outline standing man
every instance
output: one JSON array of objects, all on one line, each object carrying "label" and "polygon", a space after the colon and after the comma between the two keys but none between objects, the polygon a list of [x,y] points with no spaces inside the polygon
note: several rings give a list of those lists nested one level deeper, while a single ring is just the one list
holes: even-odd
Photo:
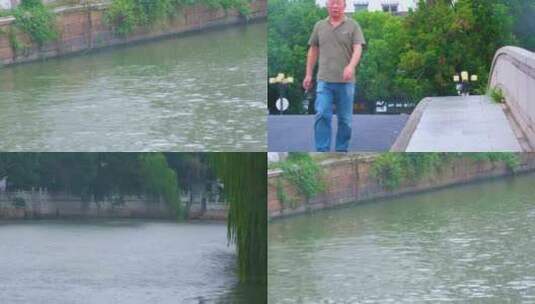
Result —
[{"label": "standing man", "polygon": [[316,23],[308,43],[309,47],[306,66],[306,75],[303,82],[303,86],[307,91],[313,88],[313,71],[319,56],[319,66],[317,78],[317,94],[315,104],[316,111],[314,128],[315,134],[315,145],[318,152],[329,151],[331,146],[331,122],[333,111],[333,104],[335,100],[338,123],[335,148],[337,152],[347,152],[351,135],[352,112],[355,88],[355,70],[361,58],[362,46],[365,42],[362,32],[358,23],[344,15],[345,9],[345,0],[327,0],[327,8],[329,17]]}]

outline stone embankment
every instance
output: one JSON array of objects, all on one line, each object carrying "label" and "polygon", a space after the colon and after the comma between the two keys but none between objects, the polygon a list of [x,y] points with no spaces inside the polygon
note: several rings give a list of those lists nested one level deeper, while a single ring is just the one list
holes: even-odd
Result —
[{"label": "stone embankment", "polygon": [[[176,217],[173,211],[165,202],[148,198],[133,196],[110,198],[99,201],[89,200],[83,200],[79,197],[62,193],[50,193],[46,191],[18,191],[14,192],[0,192],[0,219],[37,219],[60,218],[142,218],[175,219]],[[207,203],[203,211],[201,204],[192,204],[189,209],[189,219],[202,220],[226,220],[227,214],[227,204],[221,203]]]},{"label": "stone embankment", "polygon": [[[372,166],[377,155],[360,155],[323,161],[321,165],[323,169],[326,186],[326,191],[310,199],[307,203],[304,197],[298,194],[296,187],[285,180],[282,176],[282,170],[272,170],[268,172],[268,214],[271,219],[327,208],[331,208],[340,205],[374,199],[393,197],[403,194],[416,193],[453,185],[463,184],[485,179],[510,175],[513,173],[507,168],[506,163],[477,160],[470,158],[460,158],[448,163],[438,171],[428,175],[417,181],[403,181],[399,187],[394,190],[388,190],[381,186],[371,173]],[[519,153],[520,164],[515,171],[517,175],[523,172],[535,171],[535,153]],[[292,200],[292,204],[282,203],[277,194],[278,187],[283,187],[278,191],[284,191],[287,197]]]},{"label": "stone embankment", "polygon": [[[11,17],[0,18],[0,66],[46,58],[56,57],[74,53],[112,46],[121,45],[168,36],[246,22],[244,17],[236,10],[211,9],[201,5],[187,6],[174,18],[162,25],[154,26],[150,28],[139,28],[126,37],[121,37],[114,34],[112,27],[105,22],[106,4],[90,5],[56,9],[56,24],[59,35],[56,41],[40,46],[31,42],[27,34],[14,30],[14,25],[15,18]],[[267,15],[267,0],[255,0],[250,3],[251,11],[248,20],[264,19]],[[24,45],[22,49],[11,44],[15,40]],[[16,34],[10,38],[10,32]]]}]

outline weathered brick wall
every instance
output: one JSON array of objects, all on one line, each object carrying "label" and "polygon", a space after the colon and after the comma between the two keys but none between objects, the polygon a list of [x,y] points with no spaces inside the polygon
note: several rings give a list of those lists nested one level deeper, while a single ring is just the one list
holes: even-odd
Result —
[{"label": "weathered brick wall", "polygon": [[[322,164],[327,184],[327,188],[325,192],[312,199],[307,205],[304,198],[298,194],[296,188],[283,179],[279,170],[268,173],[268,212],[271,218],[302,213],[312,210],[332,207],[340,204],[344,204],[372,199],[390,197],[406,193],[414,193],[456,184],[464,183],[492,177],[503,176],[511,174],[504,163],[493,163],[489,161],[478,161],[468,158],[459,159],[447,164],[438,172],[427,175],[424,179],[417,181],[403,181],[399,188],[393,191],[388,191],[378,184],[370,173],[375,156],[369,155],[367,156],[351,157],[326,162]],[[524,153],[520,155],[521,161],[518,172],[531,171],[535,170],[535,153]],[[295,202],[294,207],[282,205],[277,195],[277,186],[279,182],[290,199]]]},{"label": "weathered brick wall", "polygon": [[[243,19],[236,10],[226,11],[219,9],[210,9],[203,6],[191,6],[184,9],[177,18],[164,24],[156,25],[150,28],[140,28],[126,38],[113,35],[112,29],[104,21],[106,5],[98,5],[87,8],[82,6],[57,10],[57,26],[59,34],[58,41],[47,44],[40,48],[36,44],[31,44],[28,36],[16,30],[16,38],[30,47],[19,51],[15,54],[8,35],[13,29],[12,24],[14,20],[12,17],[0,18],[0,66],[46,58],[54,57],[90,49],[110,46],[151,39],[164,36],[182,33],[219,26],[243,22]],[[252,12],[251,19],[265,18],[267,13],[267,0],[257,0],[251,3]]]}]

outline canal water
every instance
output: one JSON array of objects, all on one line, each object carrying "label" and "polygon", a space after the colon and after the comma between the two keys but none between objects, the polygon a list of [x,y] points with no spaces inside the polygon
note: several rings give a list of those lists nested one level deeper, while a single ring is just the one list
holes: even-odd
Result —
[{"label": "canal water", "polygon": [[237,278],[237,264],[234,246],[227,246],[226,224],[181,224],[169,222],[150,222],[138,220],[100,220],[83,222],[70,221],[0,222],[0,294],[2,303],[190,303],[253,303],[254,296],[262,287],[240,284]]},{"label": "canal water", "polygon": [[74,56],[0,68],[0,150],[5,151],[234,151],[259,151],[266,150],[266,35],[266,22],[215,30]]},{"label": "canal water", "polygon": [[497,180],[386,200],[382,200],[276,221],[269,224],[268,303],[440,303],[444,302],[463,303],[535,303],[535,174],[509,179]]}]

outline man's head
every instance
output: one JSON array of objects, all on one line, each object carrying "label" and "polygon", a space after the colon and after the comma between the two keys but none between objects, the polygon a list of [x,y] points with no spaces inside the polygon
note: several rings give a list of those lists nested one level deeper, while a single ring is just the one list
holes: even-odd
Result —
[{"label": "man's head", "polygon": [[327,8],[329,15],[332,19],[338,19],[344,16],[345,9],[346,4],[345,0],[327,0]]}]

